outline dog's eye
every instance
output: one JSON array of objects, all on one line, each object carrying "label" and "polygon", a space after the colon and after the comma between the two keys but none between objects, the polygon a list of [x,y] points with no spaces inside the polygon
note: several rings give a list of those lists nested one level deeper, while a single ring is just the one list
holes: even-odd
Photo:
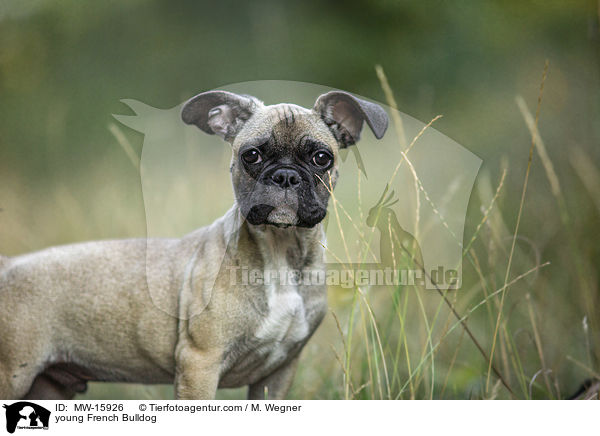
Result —
[{"label": "dog's eye", "polygon": [[259,163],[262,159],[260,152],[256,149],[251,149],[247,151],[246,151],[242,154],[242,158],[246,163],[250,164],[254,164]]},{"label": "dog's eye", "polygon": [[333,159],[329,153],[323,151],[319,151],[313,155],[312,161],[316,166],[321,167],[327,167],[331,164]]}]

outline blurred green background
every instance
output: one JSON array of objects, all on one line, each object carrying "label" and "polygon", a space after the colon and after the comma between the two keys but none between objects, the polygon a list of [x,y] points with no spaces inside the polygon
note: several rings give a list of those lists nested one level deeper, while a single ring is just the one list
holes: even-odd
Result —
[{"label": "blurred green background", "polygon": [[[538,157],[534,157],[520,231],[541,260],[552,262],[537,278],[522,285],[531,295],[533,306],[525,304],[524,293],[510,293],[505,370],[513,375],[518,397],[556,398],[574,390],[580,382],[600,372],[598,329],[598,266],[600,262],[600,69],[599,4],[595,1],[490,1],[472,2],[367,0],[286,2],[257,0],[252,2],[139,0],[94,2],[77,0],[0,0],[0,251],[9,256],[53,245],[91,239],[144,236],[144,212],[138,173],[108,128],[114,113],[130,113],[118,100],[129,97],[163,109],[173,107],[196,93],[236,82],[270,79],[310,82],[345,90],[386,102],[374,68],[378,64],[384,68],[400,110],[425,122],[442,113],[434,127],[484,159],[479,181],[495,189],[504,167],[509,173],[494,211],[511,236],[517,217],[531,138],[514,98],[520,94],[534,112],[545,59],[549,67],[538,126],[561,185],[562,201],[553,192]],[[458,328],[454,333],[462,354],[440,351],[432,388],[415,388],[409,398],[490,398],[490,389],[483,388],[487,366]],[[344,375],[328,344],[340,345],[332,319],[328,319],[311,345],[291,395],[296,398],[343,398]],[[502,282],[510,240],[494,240],[494,230],[489,222],[476,245],[488,285]],[[91,398],[171,396],[171,389],[94,385],[87,395]],[[479,273],[473,266],[466,266],[465,288],[476,289],[456,303],[465,310],[477,300]],[[473,195],[465,236],[469,239],[482,217],[485,195]],[[495,317],[472,319],[473,329],[489,351]],[[529,312],[533,311],[547,360],[541,365]],[[550,388],[530,382],[542,365],[553,378]],[[137,154],[144,140],[139,133],[122,128]],[[356,376],[357,387],[374,372],[366,363]],[[310,367],[312,357],[323,359],[319,369]],[[356,397],[378,397],[371,379],[372,395],[357,393]],[[405,375],[407,363],[393,360]]]}]

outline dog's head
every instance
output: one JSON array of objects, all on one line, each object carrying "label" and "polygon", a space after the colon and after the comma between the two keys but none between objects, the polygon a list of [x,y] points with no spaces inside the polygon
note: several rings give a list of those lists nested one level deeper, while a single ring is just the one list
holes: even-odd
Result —
[{"label": "dog's head", "polygon": [[181,117],[185,123],[195,125],[208,134],[216,134],[232,144],[233,152],[231,166],[232,180],[236,199],[242,213],[251,224],[312,227],[325,217],[330,190],[335,186],[338,175],[338,150],[357,143],[365,121],[379,140],[383,136],[388,124],[387,114],[380,106],[357,98],[346,92],[334,91],[321,95],[311,110],[292,104],[265,105],[254,97],[222,91],[211,91],[197,95],[184,104]]}]

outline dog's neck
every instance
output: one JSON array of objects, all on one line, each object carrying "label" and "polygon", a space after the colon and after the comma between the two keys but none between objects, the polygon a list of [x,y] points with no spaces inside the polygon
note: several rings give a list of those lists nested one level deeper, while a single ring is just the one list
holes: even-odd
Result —
[{"label": "dog's neck", "polygon": [[232,209],[225,215],[230,217],[230,222],[238,231],[233,230],[228,233],[235,239],[228,242],[234,246],[243,243],[249,243],[257,246],[256,253],[261,253],[264,266],[284,267],[298,269],[319,267],[324,264],[324,253],[325,237],[323,225],[319,223],[309,228],[292,226],[286,227],[279,227],[272,225],[253,225],[244,219],[238,206],[234,205]]}]

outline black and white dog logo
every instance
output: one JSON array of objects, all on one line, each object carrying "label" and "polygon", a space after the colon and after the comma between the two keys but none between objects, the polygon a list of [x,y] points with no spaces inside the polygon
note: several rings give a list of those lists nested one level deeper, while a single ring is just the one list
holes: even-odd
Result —
[{"label": "black and white dog logo", "polygon": [[6,428],[9,433],[14,433],[16,429],[48,429],[51,412],[43,407],[31,402],[21,401],[23,402],[17,402],[10,405],[2,405],[6,410]]}]

